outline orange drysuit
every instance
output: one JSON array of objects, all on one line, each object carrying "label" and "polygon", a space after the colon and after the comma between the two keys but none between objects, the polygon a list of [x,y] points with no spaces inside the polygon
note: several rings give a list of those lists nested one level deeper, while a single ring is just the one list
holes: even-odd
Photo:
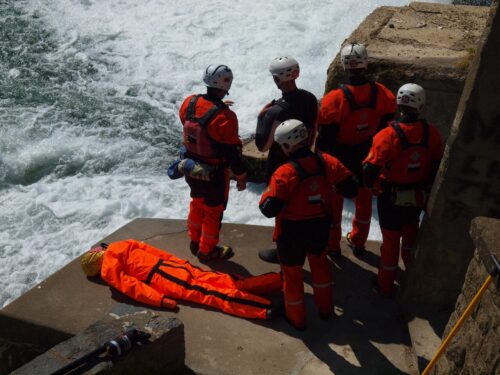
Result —
[{"label": "orange drysuit", "polygon": [[[208,254],[219,243],[219,234],[223,213],[227,203],[229,188],[229,166],[235,175],[243,175],[246,170],[243,164],[241,152],[241,141],[238,135],[238,121],[235,113],[218,98],[207,95],[192,95],[185,99],[179,111],[180,120],[184,128],[184,143],[187,149],[186,156],[197,161],[217,166],[217,170],[212,181],[201,181],[186,176],[186,180],[191,190],[191,199],[188,217],[188,233],[192,242],[199,244],[199,251],[204,254]],[[199,128],[197,133],[195,127]],[[212,108],[217,110],[212,112]],[[194,139],[197,135],[199,139]]]},{"label": "orange drysuit", "polygon": [[441,136],[436,128],[422,120],[415,120],[411,122],[394,122],[374,136],[372,148],[364,162],[366,175],[367,165],[380,169],[380,185],[383,189],[377,200],[378,212],[382,235],[381,257],[378,274],[378,285],[382,293],[390,295],[393,289],[393,285],[397,272],[400,251],[406,267],[408,267],[411,259],[411,253],[418,230],[420,216],[426,202],[426,197],[429,193],[443,152]]},{"label": "orange drysuit", "polygon": [[270,318],[272,303],[268,300],[252,293],[267,293],[281,290],[282,284],[280,275],[276,273],[270,273],[259,276],[244,278],[238,278],[228,274],[204,270],[198,267],[191,265],[188,261],[180,259],[169,253],[142,242],[134,240],[128,240],[111,243],[108,247],[103,257],[101,276],[107,283],[129,297],[140,302],[158,307],[175,308],[176,304],[175,300],[185,300],[209,306],[240,317],[265,319]]},{"label": "orange drysuit", "polygon": [[[339,88],[331,91],[322,98],[318,121],[319,136],[317,142],[317,148],[330,154],[337,158],[362,181],[362,162],[366,156],[370,147],[373,136],[393,115],[396,109],[396,100],[391,91],[381,84],[364,79],[356,84],[343,85]],[[372,210],[372,195],[370,189],[361,186],[355,201],[355,214],[352,221],[352,229],[350,237],[353,245],[358,248],[364,248],[369,232]],[[342,212],[344,199],[339,195],[335,195],[333,201],[333,223],[328,247],[332,251],[340,250]]]},{"label": "orange drysuit", "polygon": [[307,149],[301,149],[292,160],[282,165],[273,173],[269,185],[262,195],[259,206],[263,214],[268,217],[276,216],[275,238],[284,281],[285,315],[294,327],[301,329],[306,326],[306,313],[304,301],[303,272],[303,265],[307,256],[311,270],[315,303],[321,316],[327,317],[332,313],[333,305],[331,265],[327,259],[326,250],[331,221],[330,212],[333,186],[347,185],[349,193],[345,196],[353,197],[357,190],[357,184],[352,178],[352,174],[335,158],[326,154],[315,154]]}]

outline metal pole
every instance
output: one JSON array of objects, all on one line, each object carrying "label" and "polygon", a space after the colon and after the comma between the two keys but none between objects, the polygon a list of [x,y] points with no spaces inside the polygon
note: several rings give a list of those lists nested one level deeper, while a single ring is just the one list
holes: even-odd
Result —
[{"label": "metal pole", "polygon": [[441,344],[437,351],[432,359],[421,374],[422,375],[428,375],[440,357],[448,346],[451,340],[463,324],[481,298],[484,293],[487,289],[492,281],[495,275],[500,272],[500,266],[498,261],[494,255],[491,256],[494,266],[494,268],[491,273],[486,279],[481,287],[467,307],[460,318],[456,323],[445,339]]}]

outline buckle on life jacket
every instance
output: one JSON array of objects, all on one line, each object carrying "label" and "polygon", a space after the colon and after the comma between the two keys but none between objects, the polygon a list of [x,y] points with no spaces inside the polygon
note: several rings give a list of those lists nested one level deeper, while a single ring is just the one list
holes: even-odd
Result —
[{"label": "buckle on life jacket", "polygon": [[186,159],[181,160],[177,166],[178,171],[185,176],[195,179],[203,181],[212,181],[216,172],[218,169],[218,165],[211,165],[199,162],[189,158],[184,158]]},{"label": "buckle on life jacket", "polygon": [[400,207],[414,207],[425,208],[428,196],[427,192],[422,189],[402,189],[394,186],[392,191],[393,201],[393,205]]}]

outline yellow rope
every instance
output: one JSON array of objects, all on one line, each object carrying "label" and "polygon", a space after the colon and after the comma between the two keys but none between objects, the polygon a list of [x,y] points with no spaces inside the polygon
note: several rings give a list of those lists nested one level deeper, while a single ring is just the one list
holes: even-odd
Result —
[{"label": "yellow rope", "polygon": [[442,343],[432,359],[424,370],[420,375],[427,375],[431,371],[435,364],[438,360],[449,344],[451,340],[462,325],[467,317],[468,317],[486,290],[493,279],[493,278],[490,274],[481,287],[467,307],[460,318]]}]

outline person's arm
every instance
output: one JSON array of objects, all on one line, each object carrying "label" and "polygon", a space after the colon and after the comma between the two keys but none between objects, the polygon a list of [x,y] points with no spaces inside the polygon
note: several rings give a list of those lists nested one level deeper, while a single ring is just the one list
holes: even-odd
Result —
[{"label": "person's arm", "polygon": [[208,130],[209,134],[216,143],[219,151],[219,155],[227,161],[232,171],[236,177],[238,190],[240,191],[245,189],[246,185],[246,168],[243,162],[242,153],[242,144],[238,134],[238,121],[235,113],[228,109],[226,109],[217,114],[211,122]]},{"label": "person's arm", "polygon": [[375,188],[382,169],[396,154],[395,150],[400,148],[395,146],[395,142],[399,145],[399,140],[391,126],[382,130],[374,136],[371,148],[366,158],[362,163],[363,167],[363,185],[371,189]]},{"label": "person's arm", "polygon": [[318,114],[317,126],[318,130],[318,134],[316,142],[316,148],[320,151],[330,153],[340,131],[341,109],[341,104],[343,100],[343,96],[339,89],[331,91],[322,98]]},{"label": "person's arm", "polygon": [[351,199],[357,196],[359,187],[359,183],[357,178],[353,175],[347,177],[340,181],[335,184],[335,190],[339,193],[346,198],[351,198]]},{"label": "person's arm", "polygon": [[108,250],[104,256],[101,272],[101,278],[111,286],[134,300],[139,302],[158,307],[173,308],[177,305],[175,301],[170,299],[165,295],[157,291],[145,283],[125,273],[122,264],[122,257],[127,255],[122,252],[119,253]]},{"label": "person's arm", "polygon": [[379,176],[380,175],[381,167],[375,165],[370,163],[371,162],[365,162],[363,165],[363,185],[371,189],[372,188],[374,187],[375,183]]},{"label": "person's arm", "polygon": [[377,83],[379,94],[377,105],[379,110],[382,114],[377,131],[377,132],[387,127],[388,123],[393,120],[397,110],[396,99],[393,93],[388,88],[381,84]]},{"label": "person's arm", "polygon": [[383,129],[387,127],[389,122],[393,120],[395,115],[394,111],[393,113],[388,113],[382,116],[381,117],[378,127],[376,131],[378,132]]},{"label": "person's arm", "polygon": [[357,179],[350,170],[349,170],[336,158],[330,155],[323,153],[322,156],[328,166],[327,173],[327,178],[329,182],[334,186],[336,192],[340,194],[346,198],[353,198],[357,195],[359,187],[359,183]]},{"label": "person's arm", "polygon": [[278,105],[276,105],[274,99],[272,102],[267,104],[264,108],[259,114],[257,122],[255,143],[259,151],[264,152],[269,150],[274,141],[274,134],[277,127],[281,122],[279,120],[279,116],[283,109]]},{"label": "person's arm", "polygon": [[294,170],[289,170],[289,165],[283,165],[274,172],[266,189],[263,193],[260,200],[259,207],[264,216],[271,218],[278,215],[288,202],[290,179],[290,173],[294,173]]},{"label": "person's arm", "polygon": [[332,152],[332,147],[338,135],[340,129],[337,123],[334,122],[329,124],[324,124],[318,125],[318,136],[316,142],[316,149],[319,151],[330,153]]}]

